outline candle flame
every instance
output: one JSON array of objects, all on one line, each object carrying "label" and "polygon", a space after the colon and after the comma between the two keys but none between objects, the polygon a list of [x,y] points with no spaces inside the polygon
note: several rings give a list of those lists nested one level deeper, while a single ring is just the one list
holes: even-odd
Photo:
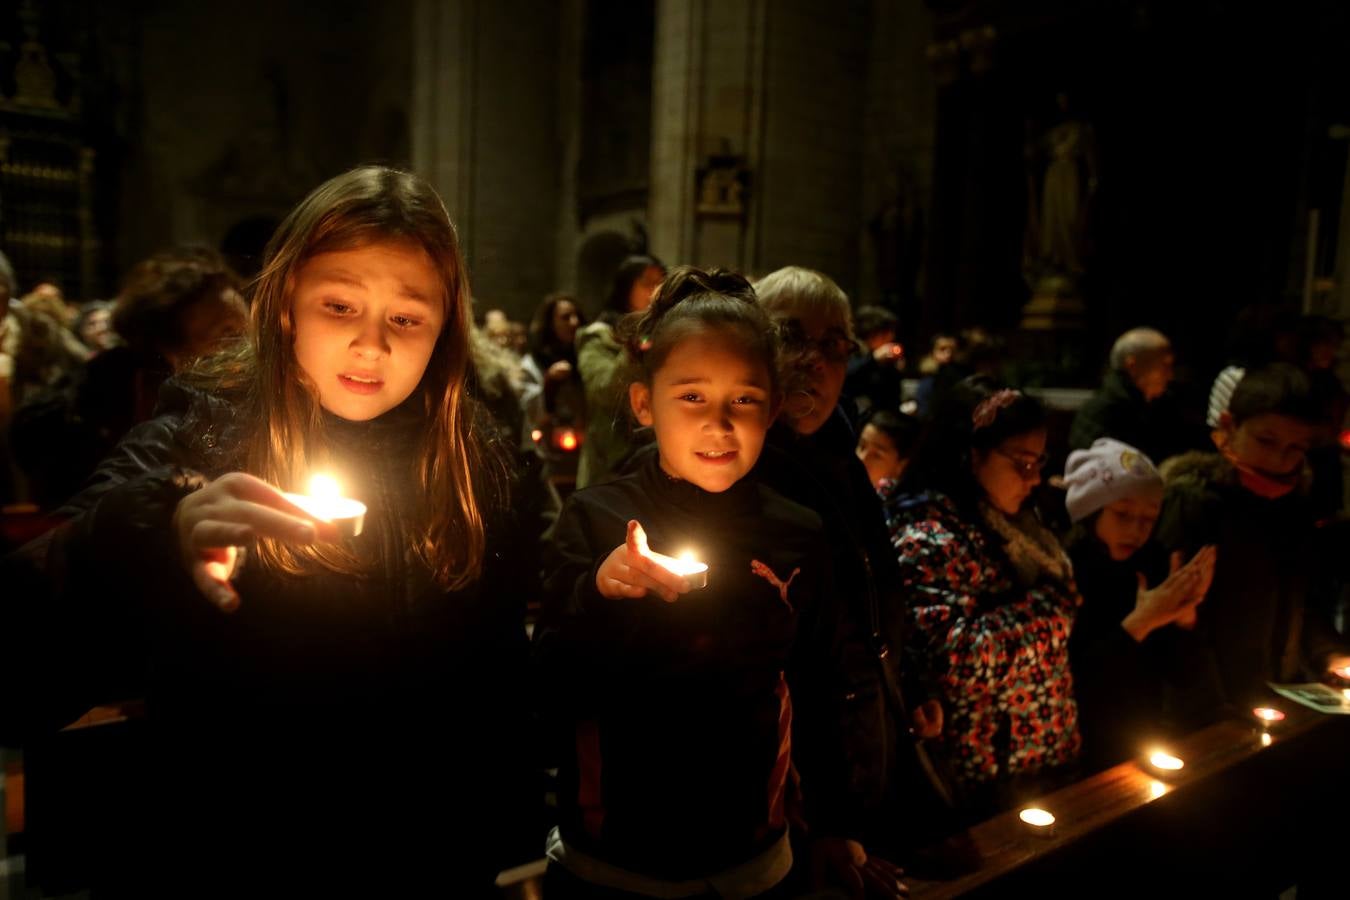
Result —
[{"label": "candle flame", "polygon": [[328,500],[337,499],[342,495],[338,482],[330,476],[323,474],[314,474],[310,480],[308,493],[312,498]]},{"label": "candle flame", "polygon": [[1160,750],[1155,750],[1149,757],[1150,763],[1153,767],[1160,770],[1173,771],[1179,770],[1184,767],[1184,762],[1179,758]]},{"label": "candle flame", "polygon": [[1157,780],[1152,780],[1150,786],[1150,795],[1151,799],[1158,799],[1167,793],[1168,788],[1166,784]]},{"label": "candle flame", "polygon": [[678,558],[682,561],[691,563],[697,561],[694,553],[690,550],[685,550],[679,554]]},{"label": "candle flame", "polygon": [[1272,735],[1268,732],[1262,731],[1260,740],[1262,747],[1269,747],[1273,742]]},{"label": "candle flame", "polygon": [[1282,721],[1285,717],[1284,713],[1277,709],[1266,707],[1261,707],[1253,710],[1254,715],[1263,721],[1272,722]]},{"label": "candle flame", "polygon": [[1051,813],[1043,809],[1034,807],[1029,807],[1019,811],[1019,818],[1027,824],[1036,827],[1047,827],[1054,824],[1055,818]]}]

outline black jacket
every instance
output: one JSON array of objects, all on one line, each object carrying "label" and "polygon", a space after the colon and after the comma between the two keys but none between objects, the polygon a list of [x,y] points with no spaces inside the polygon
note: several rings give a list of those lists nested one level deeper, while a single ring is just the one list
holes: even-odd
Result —
[{"label": "black jacket", "polygon": [[413,400],[366,424],[325,416],[337,459],[343,460],[348,492],[368,505],[364,531],[350,546],[369,566],[359,578],[322,572],[287,577],[248,559],[234,581],[243,602],[237,612],[226,617],[197,593],[180,561],[170,521],[179,500],[206,479],[239,468],[243,421],[227,398],[192,390],[170,381],[158,416],[132,430],[67,510],[71,521],[5,560],[3,616],[5,684],[23,687],[2,697],[0,729],[19,740],[38,739],[94,704],[143,692],[148,704],[149,781],[142,790],[150,833],[135,842],[128,880],[140,859],[149,865],[147,893],[183,888],[178,876],[190,877],[197,892],[245,882],[263,868],[311,887],[333,877],[350,884],[364,872],[389,884],[439,882],[468,892],[486,888],[502,862],[506,831],[524,821],[527,652],[522,612],[538,576],[525,526],[531,511],[484,487],[489,551],[480,580],[447,594],[411,553],[410,512],[420,504],[412,463],[425,422]]},{"label": "black jacket", "polygon": [[1081,531],[1070,536],[1067,547],[1083,604],[1078,610],[1070,637],[1069,651],[1082,740],[1082,762],[1085,775],[1133,758],[1154,739],[1169,735],[1165,714],[1165,673],[1178,643],[1186,639],[1174,628],[1159,629],[1138,643],[1120,624],[1136,605],[1138,586],[1136,573],[1143,571],[1151,587],[1156,587],[1168,573],[1159,548],[1151,542],[1129,559],[1119,563],[1111,559],[1101,541]]},{"label": "black jacket", "polygon": [[1071,427],[1069,444],[1071,449],[1088,449],[1097,438],[1110,437],[1140,449],[1159,465],[1168,458],[1205,445],[1205,434],[1199,423],[1189,420],[1175,395],[1169,392],[1151,402],[1146,400],[1127,374],[1113,369],[1105,378],[1101,387],[1076,414]]},{"label": "black jacket", "polygon": [[915,752],[906,704],[921,702],[933,694],[926,686],[912,681],[900,658],[907,600],[881,503],[855,453],[856,436],[839,409],[816,434],[804,438],[780,423],[771,429],[756,471],[762,479],[784,495],[821,515],[833,562],[847,682],[843,734],[849,761],[850,790],[867,799],[869,845],[893,854],[947,828],[946,812]]},{"label": "black jacket", "polygon": [[[568,843],[609,863],[654,877],[681,880],[715,873],[753,858],[783,833],[787,820],[789,758],[798,768],[812,829],[852,837],[837,746],[838,648],[828,555],[822,552],[822,524],[817,516],[747,477],[718,495],[663,474],[656,453],[648,451],[634,474],[573,494],[552,533],[545,600],[535,639],[562,738],[559,797],[561,835]],[[610,599],[600,596],[594,580],[598,567],[624,540],[629,519],[642,523],[653,551],[675,555],[690,547],[709,566],[708,585],[667,604],[658,598]]]},{"label": "black jacket", "polygon": [[1347,644],[1309,603],[1309,589],[1319,571],[1340,563],[1344,547],[1324,546],[1325,533],[1315,527],[1308,499],[1297,492],[1277,500],[1264,499],[1242,487],[1233,466],[1218,454],[1191,453],[1173,460],[1162,469],[1167,488],[1156,535],[1166,550],[1179,549],[1189,555],[1208,543],[1218,547],[1213,586],[1198,611],[1197,636],[1202,644],[1208,678],[1190,683],[1187,699],[1195,717],[1202,718],[1227,705],[1246,711],[1263,698],[1266,681],[1286,682],[1320,678],[1328,655],[1347,652]]}]

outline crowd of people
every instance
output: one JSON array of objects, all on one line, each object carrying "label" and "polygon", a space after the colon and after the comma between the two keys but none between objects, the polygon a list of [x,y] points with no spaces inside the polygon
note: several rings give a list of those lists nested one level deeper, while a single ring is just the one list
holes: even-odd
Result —
[{"label": "crowd of people", "polygon": [[[61,727],[95,704],[144,697],[151,732],[135,857],[104,876],[119,888],[245,890],[262,873],[293,885],[438,884],[475,896],[522,856],[547,855],[546,897],[794,896],[829,884],[855,895],[903,896],[902,870],[918,849],[1021,801],[1134,756],[1155,736],[1178,736],[1259,703],[1269,682],[1330,679],[1350,664],[1350,643],[1336,627],[1344,572],[1340,446],[1348,394],[1333,372],[1342,334],[1337,322],[1304,317],[1218,374],[1207,412],[1174,399],[1174,350],[1164,334],[1139,327],[1115,342],[1102,388],[1075,415],[1066,449],[1051,446],[1050,413],[1032,393],[999,380],[1000,343],[980,330],[938,334],[922,361],[906,361],[894,313],[853,304],[828,275],[792,265],[756,278],[631,256],[594,322],[571,294],[546,296],[527,328],[490,309],[476,321],[457,236],[438,197],[414,174],[366,166],[322,184],[279,225],[257,280],[243,286],[215,253],[192,247],[161,253],[133,268],[115,301],[73,308],[48,284],[6,304],[0,374],[9,496],[50,514],[50,530],[6,556],[0,576],[0,741],[22,745]],[[333,472],[367,510],[355,537],[288,500],[316,472]],[[358,792],[333,790],[357,770],[376,773]],[[1062,475],[1045,468],[1069,450]]]}]

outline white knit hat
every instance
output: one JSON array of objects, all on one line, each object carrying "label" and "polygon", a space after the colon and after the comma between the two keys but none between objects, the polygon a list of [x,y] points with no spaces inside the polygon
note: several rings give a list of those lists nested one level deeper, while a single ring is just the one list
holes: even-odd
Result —
[{"label": "white knit hat", "polygon": [[1077,522],[1118,500],[1146,493],[1162,494],[1163,486],[1161,475],[1148,457],[1136,448],[1110,438],[1098,438],[1088,450],[1074,450],[1068,457],[1064,478],[1067,491],[1066,506],[1072,521]]}]

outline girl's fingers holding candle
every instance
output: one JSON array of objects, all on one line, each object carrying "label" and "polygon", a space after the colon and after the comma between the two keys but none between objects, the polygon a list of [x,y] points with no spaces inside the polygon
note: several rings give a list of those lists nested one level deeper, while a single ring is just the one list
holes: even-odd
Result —
[{"label": "girl's fingers holding candle", "polygon": [[233,612],[239,607],[239,597],[229,580],[234,571],[238,551],[232,546],[220,550],[210,556],[201,556],[190,568],[190,573],[195,585],[200,592],[223,612]]}]

